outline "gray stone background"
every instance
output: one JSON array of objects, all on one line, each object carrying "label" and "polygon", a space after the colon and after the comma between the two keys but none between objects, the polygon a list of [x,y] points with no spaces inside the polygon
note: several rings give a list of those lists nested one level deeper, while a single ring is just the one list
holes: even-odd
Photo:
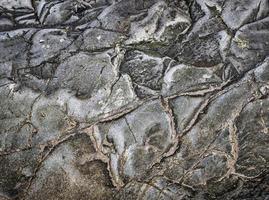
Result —
[{"label": "gray stone background", "polygon": [[269,200],[269,47],[269,0],[263,0],[0,0],[0,199],[51,200],[105,200],[109,199],[130,200],[154,200],[225,199]]}]

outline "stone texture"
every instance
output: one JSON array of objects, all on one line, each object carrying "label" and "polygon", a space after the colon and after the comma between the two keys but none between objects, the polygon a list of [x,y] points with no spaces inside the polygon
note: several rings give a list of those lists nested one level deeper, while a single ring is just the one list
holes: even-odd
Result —
[{"label": "stone texture", "polygon": [[147,200],[163,199],[168,200],[254,199],[261,200],[269,199],[269,60],[269,0],[65,0],[0,0],[0,200],[31,200],[59,199],[72,200],[142,199]]}]

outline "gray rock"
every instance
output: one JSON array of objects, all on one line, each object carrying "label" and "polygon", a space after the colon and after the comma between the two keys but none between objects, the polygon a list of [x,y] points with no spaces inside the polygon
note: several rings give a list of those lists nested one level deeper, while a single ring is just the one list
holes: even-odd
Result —
[{"label": "gray rock", "polygon": [[1,0],[0,5],[0,199],[51,200],[64,199],[69,200],[150,199],[179,200],[247,199],[268,200],[269,166],[269,140],[268,136],[269,124],[269,42],[269,5],[268,0],[132,0],[43,0],[36,1],[21,0]]},{"label": "gray rock", "polygon": [[239,29],[239,30],[236,34],[231,43],[231,49],[230,49],[232,56],[229,58],[231,63],[233,64],[239,73],[247,71],[253,68],[258,64],[262,62],[268,54],[268,50],[269,44],[268,40],[269,36],[268,23],[269,25],[269,19],[268,17],[258,21],[254,22],[246,25]]},{"label": "gray rock", "polygon": [[72,38],[68,38],[67,36],[67,32],[65,30],[61,29],[48,29],[46,30],[42,30],[35,33],[32,39],[33,41],[30,52],[31,57],[30,58],[30,65],[33,66],[37,66],[47,61],[49,61],[56,57],[59,53],[70,45],[72,41]]}]

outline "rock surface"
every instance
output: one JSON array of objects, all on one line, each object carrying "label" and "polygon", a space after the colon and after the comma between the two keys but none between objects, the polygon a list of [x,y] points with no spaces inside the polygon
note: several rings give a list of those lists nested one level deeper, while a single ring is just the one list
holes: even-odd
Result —
[{"label": "rock surface", "polygon": [[224,199],[269,200],[269,0],[83,0],[0,0],[0,200],[18,199],[29,200],[72,200],[145,199],[183,200],[196,199],[203,200]]}]

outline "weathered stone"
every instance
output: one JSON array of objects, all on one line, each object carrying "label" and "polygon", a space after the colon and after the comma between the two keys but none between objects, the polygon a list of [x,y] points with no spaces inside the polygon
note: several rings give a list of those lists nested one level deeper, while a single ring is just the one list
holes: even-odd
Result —
[{"label": "weathered stone", "polygon": [[96,28],[92,28],[94,29],[89,29],[85,30],[82,36],[83,43],[81,47],[82,50],[86,50],[91,52],[96,51],[105,50],[103,49],[111,48],[115,47],[117,43],[124,39],[124,35],[120,34],[120,33],[108,31]]},{"label": "weathered stone", "polygon": [[[115,182],[119,184],[125,178],[134,178],[138,180],[143,179],[149,171],[152,165],[158,162],[162,155],[169,151],[174,142],[173,143],[174,134],[171,126],[169,117],[162,109],[160,102],[156,101],[152,101],[139,108],[132,113],[125,116],[114,122],[102,124],[96,128],[95,134],[97,139],[99,148],[104,149],[104,155],[107,151],[110,152],[110,167],[115,177]],[[106,139],[110,142],[113,149],[106,149]]]},{"label": "weathered stone", "polygon": [[177,93],[181,93],[190,91],[194,91],[200,89],[205,89],[211,86],[217,85],[221,83],[222,82],[220,78],[215,74],[213,69],[203,68],[198,68],[182,64],[181,65],[177,65],[172,67],[168,69],[164,76],[164,78],[162,90],[162,94],[168,96],[166,95],[171,95]]},{"label": "weathered stone", "polygon": [[98,154],[95,150],[89,136],[82,132],[81,135],[71,138],[57,148],[43,164],[32,183],[29,191],[29,195],[25,199],[38,199],[42,198],[51,199],[82,199],[86,198],[99,199],[111,199],[115,191],[112,184],[109,180],[109,174],[106,168],[106,164],[102,162],[101,158],[98,158]]},{"label": "weathered stone", "polygon": [[47,30],[41,30],[34,34],[33,39],[33,43],[30,51],[31,59],[30,63],[32,66],[36,66],[47,61],[49,61],[56,57],[62,50],[66,48],[71,44],[72,40],[72,38],[68,38],[65,30],[57,29],[49,29]]},{"label": "weathered stone", "polygon": [[268,23],[269,5],[268,0],[76,0],[0,0],[0,199],[46,200],[69,199],[82,200],[135,199],[152,200],[156,199],[175,200],[247,199],[264,200],[269,198],[268,184],[269,180],[269,140],[268,136],[269,124],[269,52]]},{"label": "weathered stone", "polygon": [[227,57],[229,58],[231,63],[232,63],[239,73],[243,73],[253,68],[258,64],[264,60],[267,55],[268,57],[269,49],[269,41],[268,43],[269,35],[269,31],[268,27],[269,23],[269,17],[268,17],[258,21],[245,25],[237,31],[235,36],[232,41],[231,46],[231,57]]},{"label": "weathered stone", "polygon": [[[120,68],[120,72],[123,73],[129,74],[136,89],[139,96],[143,97],[143,95],[152,95],[161,91],[164,73],[169,64],[172,60],[166,57],[160,58],[155,55],[146,54],[142,52],[138,51],[131,51],[126,53],[124,60]],[[141,91],[144,87],[145,91]]]},{"label": "weathered stone", "polygon": [[237,29],[246,24],[250,22],[264,18],[266,15],[267,17],[269,13],[268,5],[268,1],[264,0],[258,1],[245,0],[241,1],[235,0],[236,1],[230,0],[226,0],[223,6],[223,10],[222,15],[224,22],[232,29]]}]

